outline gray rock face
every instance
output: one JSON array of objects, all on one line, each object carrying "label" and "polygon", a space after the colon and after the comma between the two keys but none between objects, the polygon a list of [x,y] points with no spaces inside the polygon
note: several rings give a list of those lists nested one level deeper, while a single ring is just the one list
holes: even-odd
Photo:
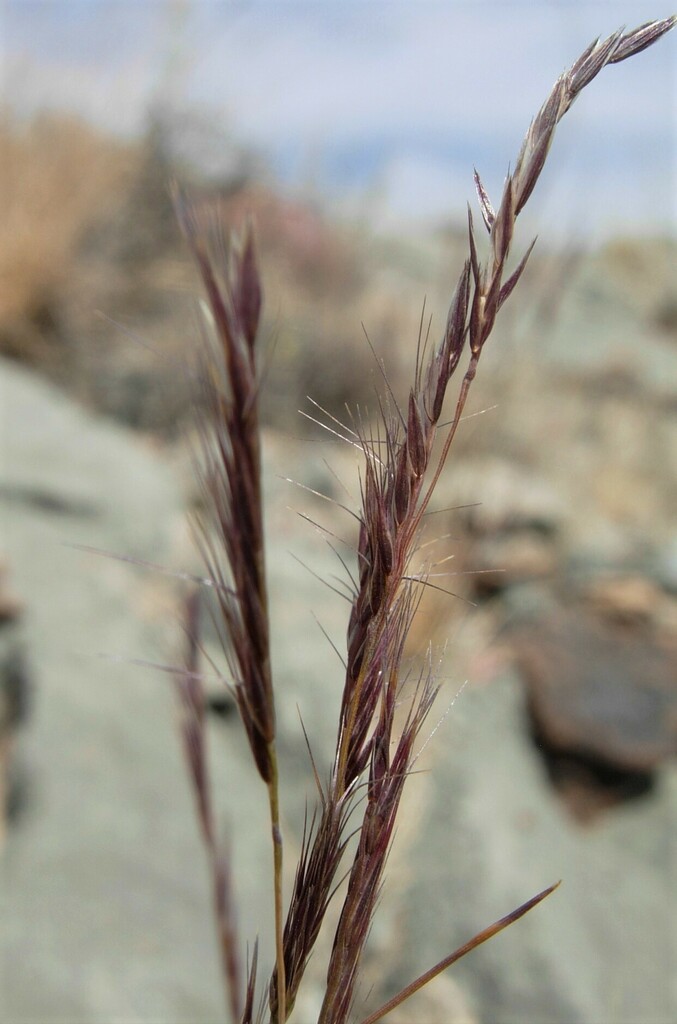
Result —
[{"label": "gray rock face", "polygon": [[24,810],[8,834],[2,866],[0,924],[0,1018],[5,1021],[106,1023],[113,1019],[210,1021],[218,1018],[221,1003],[202,853],[198,843],[173,724],[171,695],[166,679],[148,671],[100,659],[99,654],[167,660],[166,625],[161,616],[162,596],[149,590],[149,577],[132,566],[66,547],[74,542],[162,562],[181,509],[181,498],[168,470],[125,430],[91,417],[47,385],[12,364],[0,363],[1,442],[0,447],[0,510],[3,548],[11,565],[14,586],[26,604],[25,633],[34,684],[34,704],[21,743],[28,788]]}]

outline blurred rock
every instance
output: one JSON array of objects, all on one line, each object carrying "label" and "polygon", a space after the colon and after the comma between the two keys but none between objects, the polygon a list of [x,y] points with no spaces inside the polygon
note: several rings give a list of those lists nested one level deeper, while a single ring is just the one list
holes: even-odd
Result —
[{"label": "blurred rock", "polygon": [[471,583],[475,594],[483,596],[523,583],[550,577],[555,573],[558,563],[557,549],[551,538],[535,530],[518,529],[504,531],[491,535],[473,538],[465,557],[465,563],[471,567]]},{"label": "blurred rock", "polygon": [[546,534],[555,533],[565,517],[562,497],[543,475],[507,459],[492,457],[483,457],[456,463],[453,473],[442,479],[436,493],[436,504],[445,507],[468,506],[460,511],[463,519],[474,533],[486,534],[507,530],[530,529]]},{"label": "blurred rock", "polygon": [[0,555],[0,625],[6,622],[16,621],[19,617],[23,608],[22,603],[16,594],[12,591],[9,579],[9,573],[8,566],[5,560]]},{"label": "blurred rock", "polygon": [[584,600],[593,612],[616,624],[629,627],[648,627],[661,619],[664,606],[670,600],[657,583],[647,577],[621,573],[607,574],[592,580],[584,591]]},{"label": "blurred rock", "polygon": [[463,583],[473,598],[485,598],[514,586],[553,576],[561,557],[559,531],[563,518],[563,507],[555,489],[541,476],[506,459],[487,457],[457,464],[446,482],[442,479],[436,498],[437,504],[450,509],[454,541],[452,549],[459,572],[464,574]]},{"label": "blurred rock", "polygon": [[29,685],[28,672],[19,622],[19,602],[0,588],[0,608],[2,612],[0,619],[0,848],[2,848],[8,822],[18,809],[20,788],[20,772],[17,755],[18,730],[28,715],[29,699]]},{"label": "blurred rock", "polygon": [[589,607],[557,608],[512,631],[511,643],[519,669],[525,681],[535,737],[546,758],[552,778],[573,814],[587,820],[595,810],[627,797],[643,794],[651,785],[651,773],[677,750],[677,681],[674,670],[674,650],[634,624],[638,609],[645,613],[648,585],[615,593],[614,618],[607,613],[611,590],[599,588],[597,601],[605,594],[604,610],[595,612]]},{"label": "blurred rock", "polygon": [[677,536],[675,536],[665,546],[656,559],[656,565],[655,569],[657,577],[666,590],[672,594],[677,596]]},{"label": "blurred rock", "polygon": [[648,538],[643,538],[639,543],[635,535],[621,524],[613,521],[596,506],[589,509],[579,524],[573,516],[567,531],[567,542],[566,557],[568,571],[584,580],[598,577],[599,573],[617,570],[623,566],[629,571],[635,570],[647,561]]}]

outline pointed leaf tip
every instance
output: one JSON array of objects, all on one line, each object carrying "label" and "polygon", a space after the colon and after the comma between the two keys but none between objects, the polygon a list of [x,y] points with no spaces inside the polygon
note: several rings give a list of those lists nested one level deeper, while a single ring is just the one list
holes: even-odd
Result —
[{"label": "pointed leaf tip", "polygon": [[522,917],[556,890],[562,884],[560,880],[536,895],[516,909],[479,933],[466,943],[420,976],[404,988],[395,996],[364,1020],[360,1024],[375,1024],[393,1010],[404,1002],[450,966],[492,937]]}]

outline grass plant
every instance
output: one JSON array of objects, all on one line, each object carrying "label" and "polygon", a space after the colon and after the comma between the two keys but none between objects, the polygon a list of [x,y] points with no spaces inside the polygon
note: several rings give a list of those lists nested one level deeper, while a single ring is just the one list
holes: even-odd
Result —
[{"label": "grass plant", "polygon": [[[346,568],[352,592],[345,663],[345,678],[330,774],[324,781],[313,763],[318,802],[306,823],[291,894],[283,894],[280,776],[276,743],[275,691],[271,664],[262,503],[259,410],[262,376],[256,345],[262,302],[262,289],[251,228],[225,247],[214,212],[175,194],[178,217],[204,286],[210,315],[198,370],[201,450],[197,465],[205,503],[195,525],[208,575],[202,584],[215,591],[228,675],[224,682],[237,704],[256,770],[267,790],[273,859],[271,895],[275,913],[275,968],[263,985],[257,977],[257,946],[246,969],[242,963],[228,850],[215,833],[214,792],[207,765],[204,694],[200,675],[197,598],[192,596],[187,605],[188,648],[184,668],[175,675],[182,709],[182,735],[202,833],[209,856],[224,975],[232,1022],[286,1024],[332,900],[341,901],[318,1024],[341,1024],[351,1018],[363,952],[380,895],[403,790],[415,759],[418,739],[438,690],[431,667],[406,687],[405,642],[424,587],[433,585],[429,569],[415,568],[422,521],[444,467],[496,317],[517,286],[533,247],[533,241],[509,272],[508,264],[516,221],[539,180],[557,125],[582,90],[608,65],[621,62],[653,44],[675,24],[674,16],[593,42],[557,82],[529,128],[496,209],[475,171],[480,213],[488,238],[488,256],[481,258],[472,214],[468,211],[468,256],[458,277],[442,339],[434,348],[419,338],[413,382],[405,408],[399,408],[386,385],[375,429],[358,416],[344,424],[331,419],[324,425],[361,451],[363,459],[355,576]],[[474,937],[365,1018],[361,1024],[375,1024],[451,964],[524,915],[554,890],[554,884]],[[450,383],[460,377],[449,420],[442,419]]]}]

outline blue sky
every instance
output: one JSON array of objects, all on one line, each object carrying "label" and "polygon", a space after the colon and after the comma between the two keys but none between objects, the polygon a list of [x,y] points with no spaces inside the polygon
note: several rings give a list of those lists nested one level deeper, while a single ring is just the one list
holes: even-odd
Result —
[{"label": "blue sky", "polygon": [[[6,0],[2,17],[5,101],[24,113],[47,106],[72,109],[113,131],[131,135],[141,128],[149,103],[163,97],[178,107],[201,109],[218,129],[253,147],[292,190],[309,179],[339,205],[368,193],[386,220],[426,219],[459,214],[472,192],[472,166],[476,163],[492,192],[498,192],[507,164],[514,159],[526,127],[557,76],[595,36],[671,13],[664,0],[649,2],[547,2],[424,0],[271,0],[267,2],[191,0]],[[659,230],[675,223],[677,180],[677,32],[651,50],[622,65],[607,69],[578,101],[561,126],[548,171],[531,207],[533,223],[566,236],[577,230],[599,235],[616,230]]]}]

